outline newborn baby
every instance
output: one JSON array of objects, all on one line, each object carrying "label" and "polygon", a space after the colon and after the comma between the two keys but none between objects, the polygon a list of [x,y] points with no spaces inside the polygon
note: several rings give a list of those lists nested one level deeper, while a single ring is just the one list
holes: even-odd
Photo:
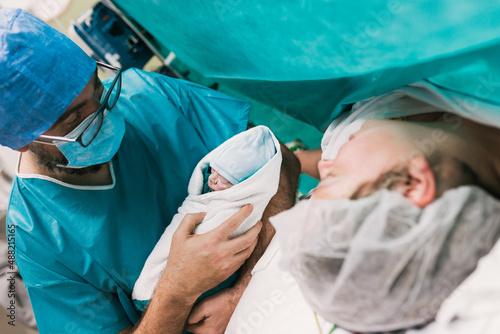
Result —
[{"label": "newborn baby", "polygon": [[211,173],[208,180],[208,187],[213,191],[225,190],[233,186],[234,185],[230,182],[218,172],[215,169],[211,168]]},{"label": "newborn baby", "polygon": [[[153,293],[160,276],[166,266],[173,235],[186,213],[207,212],[205,219],[193,229],[195,234],[203,234],[215,228],[239,210],[243,205],[252,204],[254,208],[249,217],[232,233],[230,237],[235,237],[244,233],[259,221],[269,201],[276,193],[278,188],[282,157],[279,142],[267,127],[259,126],[234,136],[215,149],[202,159],[195,168],[188,186],[188,195],[148,258],[134,287],[132,294],[134,304],[138,310],[144,310]],[[233,274],[228,280],[201,296],[205,297],[233,284],[237,275]]]},{"label": "newborn baby", "polygon": [[214,156],[210,163],[210,174],[208,178],[208,186],[209,190],[205,188],[205,192],[212,191],[218,191],[228,189],[250,177],[267,163],[274,155],[276,151],[275,145],[272,137],[269,131],[264,128],[258,127],[251,131],[252,136],[243,136],[238,141],[236,137],[231,141],[230,145],[226,145],[225,149],[219,150]]}]

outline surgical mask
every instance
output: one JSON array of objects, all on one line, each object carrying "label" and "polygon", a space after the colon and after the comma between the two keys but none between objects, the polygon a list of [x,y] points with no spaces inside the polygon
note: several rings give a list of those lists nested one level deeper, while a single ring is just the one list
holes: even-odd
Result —
[{"label": "surgical mask", "polygon": [[[83,147],[79,142],[65,142],[61,141],[55,142],[56,145],[68,161],[67,165],[58,167],[71,168],[82,168],[100,164],[110,161],[119,149],[125,132],[125,122],[123,116],[117,112],[112,112],[105,110],[103,116],[103,123],[97,135],[94,139],[87,147]],[[85,120],[65,137],[72,138],[88,125],[94,114],[90,114]],[[107,92],[104,91],[101,98],[101,103]]]}]

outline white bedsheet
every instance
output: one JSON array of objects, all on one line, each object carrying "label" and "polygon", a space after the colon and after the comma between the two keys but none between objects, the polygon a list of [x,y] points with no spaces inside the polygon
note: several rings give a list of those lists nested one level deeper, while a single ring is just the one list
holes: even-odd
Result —
[{"label": "white bedsheet", "polygon": [[[278,334],[282,333],[290,334],[329,333],[333,325],[322,319],[318,316],[321,332],[315,319],[314,312],[305,301],[295,280],[289,273],[280,269],[279,264],[281,257],[278,237],[274,237],[264,254],[252,271],[252,278],[239,303],[235,310],[226,330],[226,334]],[[342,334],[349,333],[340,329],[335,329],[334,334]]]},{"label": "white bedsheet", "polygon": [[[226,334],[302,334],[317,333],[328,334],[334,325],[319,317],[321,333],[316,322],[313,311],[304,300],[295,279],[287,272],[280,269],[279,265],[281,254],[278,239],[275,237],[262,257],[256,265],[252,273],[252,278],[237,307],[226,330]],[[435,322],[419,330],[410,330],[405,334],[500,334],[500,242],[497,242],[492,251],[480,260],[478,267],[455,291],[443,304],[438,314]],[[352,333],[338,327],[332,334],[347,334]]]}]

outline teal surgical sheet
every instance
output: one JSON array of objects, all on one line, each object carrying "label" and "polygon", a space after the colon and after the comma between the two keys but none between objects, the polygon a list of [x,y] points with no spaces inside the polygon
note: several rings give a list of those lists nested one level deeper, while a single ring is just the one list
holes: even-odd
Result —
[{"label": "teal surgical sheet", "polygon": [[444,88],[499,103],[500,70],[496,60],[500,53],[500,6],[497,0],[422,0],[418,1],[402,0],[343,1],[335,0],[256,1],[226,0],[205,1],[183,0],[137,2],[132,0],[112,0],[115,4],[150,32],[162,47],[174,52],[181,61],[205,77],[218,82],[222,91],[232,91],[265,104],[311,124],[322,130],[343,110],[353,103],[425,78]]}]

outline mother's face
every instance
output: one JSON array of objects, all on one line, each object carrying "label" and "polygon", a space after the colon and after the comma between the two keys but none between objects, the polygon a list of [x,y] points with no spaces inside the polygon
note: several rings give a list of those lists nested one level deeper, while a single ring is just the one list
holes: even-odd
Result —
[{"label": "mother's face", "polygon": [[332,160],[321,160],[318,164],[321,181],[312,194],[312,198],[319,199],[335,199],[351,197],[360,186],[375,181],[383,174],[400,166],[404,166],[416,151],[415,134],[425,135],[425,129],[421,129],[418,125],[398,121],[373,119],[365,122],[361,129],[350,137],[349,141],[341,147],[336,158]]}]

